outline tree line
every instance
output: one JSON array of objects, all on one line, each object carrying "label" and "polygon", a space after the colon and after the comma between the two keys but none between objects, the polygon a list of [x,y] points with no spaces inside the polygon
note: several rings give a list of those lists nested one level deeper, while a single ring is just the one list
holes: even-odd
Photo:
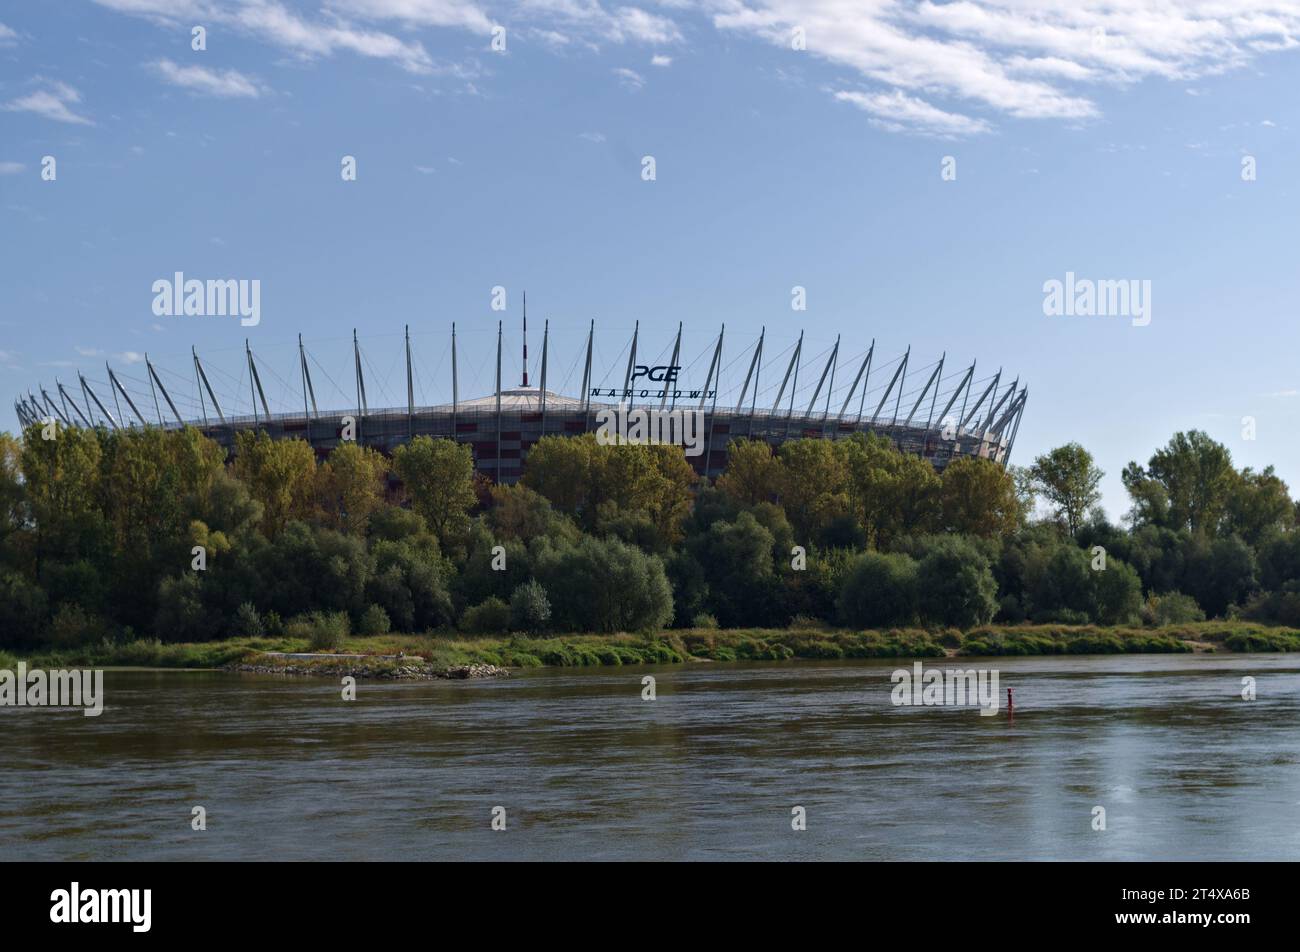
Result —
[{"label": "tree line", "polygon": [[1077,443],[1058,447],[1018,470],[969,456],[949,460],[942,471],[873,434],[840,440],[732,441],[725,473],[714,482],[698,478],[678,446],[602,446],[591,435],[544,438],[530,449],[520,484],[498,487],[475,472],[469,446],[420,436],[386,455],[346,441],[321,460],[306,442],[239,432],[233,456],[194,429],[59,430],[48,440],[39,425],[18,436],[0,433],[0,648],[79,645],[149,636],[172,642],[301,633],[325,644],[354,633],[616,631],[684,627],[780,627],[804,622],[858,628],[971,627],[986,623],[1165,624],[1236,615],[1286,624],[1300,623],[1300,534],[1288,486],[1271,470],[1235,469],[1227,449],[1201,432],[1178,433],[1143,466],[1131,462],[1121,474],[1133,507],[1118,526],[1097,509],[1102,471]]}]

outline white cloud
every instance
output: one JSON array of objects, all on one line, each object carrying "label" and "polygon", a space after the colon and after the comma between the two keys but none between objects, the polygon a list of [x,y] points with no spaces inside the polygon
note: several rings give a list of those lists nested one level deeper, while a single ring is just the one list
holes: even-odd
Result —
[{"label": "white cloud", "polygon": [[619,77],[620,85],[630,89],[637,90],[641,89],[645,84],[644,77],[632,69],[623,67],[619,67],[612,70],[615,75]]},{"label": "white cloud", "polygon": [[216,70],[198,65],[181,66],[167,58],[150,64],[151,68],[167,82],[198,93],[223,98],[259,98],[261,90],[255,81],[234,69]]},{"label": "white cloud", "polygon": [[597,0],[517,0],[517,17],[540,27],[563,31],[562,36],[576,35],[588,42],[609,42],[619,44],[638,43],[664,46],[681,42],[684,38],[677,24],[668,17],[633,6],[622,6],[609,11]]},{"label": "white cloud", "polygon": [[869,113],[873,124],[892,132],[908,132],[946,138],[989,132],[989,124],[983,120],[941,110],[929,103],[896,90],[886,93],[869,93],[839,90],[833,94],[837,100],[850,103]]},{"label": "white cloud", "polygon": [[[328,12],[319,20],[306,19],[276,0],[236,0],[230,3],[219,3],[214,0],[93,0],[98,4],[117,11],[168,24],[198,22],[231,26],[262,41],[288,50],[304,59],[331,56],[338,51],[349,51],[363,56],[390,60],[411,73],[433,72],[433,62],[421,43],[404,41],[391,34],[355,27],[338,13]],[[407,3],[358,0],[357,7],[372,6],[378,11],[384,7],[408,7],[415,13],[419,7],[432,5],[413,0]]]},{"label": "white cloud", "polygon": [[579,133],[579,137],[587,141],[598,144],[606,142],[606,137],[603,133],[597,132],[584,132]]},{"label": "white cloud", "polygon": [[610,38],[622,42],[632,41],[656,44],[666,44],[678,42],[682,37],[675,23],[666,17],[650,13],[635,7],[622,7],[611,16],[608,29]]},{"label": "white cloud", "polygon": [[407,24],[438,27],[462,27],[481,33],[490,32],[492,21],[479,5],[459,0],[326,0],[325,6],[335,13],[348,14],[371,20],[393,19]]},{"label": "white cloud", "polygon": [[670,67],[673,61],[672,57],[660,54],[656,54],[652,56],[651,63],[653,66],[660,67]]},{"label": "white cloud", "polygon": [[0,161],[0,175],[10,175],[19,174],[26,168],[23,163],[12,161]]},{"label": "white cloud", "polygon": [[3,23],[0,23],[0,46],[10,45],[16,42],[18,34],[14,30]]},{"label": "white cloud", "polygon": [[73,124],[94,125],[90,120],[73,112],[69,107],[80,103],[81,97],[76,89],[62,82],[46,80],[39,76],[34,78],[32,82],[41,84],[44,88],[5,103],[0,108],[6,111],[19,112],[31,112],[53,120]]},{"label": "white cloud", "polygon": [[431,166],[417,165],[413,166],[413,168],[422,175],[428,175],[436,173],[436,168]]},{"label": "white cloud", "polygon": [[[1243,66],[1268,50],[1294,48],[1300,41],[1300,6],[1268,0],[1237,0],[1229,5],[1210,0],[1134,0],[1120,5],[1110,0],[954,0],[944,3],[914,0],[708,0],[718,29],[753,35],[790,51],[793,29],[805,30],[807,55],[850,70],[885,89],[933,100],[943,96],[1011,117],[1075,120],[1097,117],[1100,109],[1079,86],[1129,84],[1151,77],[1183,82]],[[924,124],[929,113],[916,113]]]}]

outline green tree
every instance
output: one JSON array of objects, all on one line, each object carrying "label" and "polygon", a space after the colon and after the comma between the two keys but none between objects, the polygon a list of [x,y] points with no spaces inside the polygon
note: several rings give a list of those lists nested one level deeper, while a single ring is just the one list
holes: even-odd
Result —
[{"label": "green tree", "polygon": [[1238,535],[1252,547],[1257,546],[1266,539],[1291,529],[1295,520],[1295,504],[1289,495],[1287,484],[1276,475],[1273,467],[1269,466],[1259,472],[1247,467],[1232,480],[1228,493],[1224,531]]},{"label": "green tree", "polygon": [[728,459],[725,472],[717,479],[717,487],[743,506],[750,506],[773,499],[780,491],[781,472],[771,447],[766,441],[750,439],[731,440],[728,445]]},{"label": "green tree", "polygon": [[264,431],[240,431],[236,436],[234,472],[263,508],[263,528],[269,537],[276,537],[291,520],[307,520],[315,512],[317,469],[315,454],[308,442],[296,439],[274,440]]},{"label": "green tree", "polygon": [[393,458],[395,471],[404,484],[413,506],[445,547],[449,541],[462,535],[468,527],[468,513],[475,504],[473,457],[469,447],[450,440],[419,436],[397,448]]},{"label": "green tree", "polygon": [[692,538],[688,546],[694,559],[702,569],[709,594],[707,608],[725,628],[757,624],[772,615],[772,593],[778,582],[773,569],[773,536],[750,512],[743,512],[733,521],[717,521],[706,532]]},{"label": "green tree", "polygon": [[598,445],[593,434],[585,434],[579,437],[543,436],[528,451],[522,483],[548,499],[558,512],[579,518],[583,516],[587,508],[588,496],[592,489],[593,461]]},{"label": "green tree", "polygon": [[[1228,450],[1203,432],[1193,431],[1176,433],[1166,446],[1156,451],[1145,469],[1131,462],[1123,474],[1124,483],[1139,508],[1148,511],[1170,528],[1186,528],[1193,533],[1216,533],[1228,508],[1230,495],[1237,477]],[[1159,512],[1162,502],[1166,508],[1163,514]]]},{"label": "green tree", "polygon": [[902,535],[927,533],[938,527],[942,512],[941,481],[931,464],[920,457],[900,452],[888,439],[874,435],[855,435],[847,440],[837,441],[836,446],[845,459],[848,472],[848,492],[850,509],[865,529],[869,543],[880,549],[886,548]]},{"label": "green tree", "polygon": [[553,625],[562,630],[610,632],[621,631],[651,631],[660,628],[672,617],[673,608],[671,591],[661,559],[614,539],[600,540],[585,536],[577,545],[547,543],[538,553],[535,567],[537,579],[545,588],[551,601]]},{"label": "green tree", "polygon": [[941,498],[943,528],[949,532],[987,537],[1000,536],[1014,531],[1021,519],[1020,502],[1013,477],[1001,466],[989,460],[973,457],[961,457],[948,463],[943,472]]},{"label": "green tree", "polygon": [[947,537],[937,541],[920,562],[917,573],[920,613],[927,622],[966,629],[988,623],[998,608],[996,583],[986,558],[975,545],[960,537]]},{"label": "green tree", "polygon": [[885,628],[909,625],[915,622],[919,605],[918,564],[907,554],[867,552],[857,558],[844,580],[837,605],[839,619],[848,626],[863,628]]},{"label": "green tree", "polygon": [[91,430],[59,427],[55,439],[43,440],[40,425],[34,425],[25,432],[22,445],[21,464],[26,497],[34,527],[33,544],[34,570],[39,581],[46,561],[90,556],[100,557],[106,538],[100,490],[100,464],[102,453],[98,432]]},{"label": "green tree", "polygon": [[381,453],[353,442],[342,442],[332,450],[328,458],[318,471],[323,508],[332,526],[349,534],[360,534],[365,530],[371,516],[383,503],[387,462]]},{"label": "green tree", "polygon": [[510,616],[512,629],[534,634],[544,631],[549,623],[551,615],[551,606],[544,587],[535,580],[531,580],[515,588],[510,598]]},{"label": "green tree", "polygon": [[834,441],[817,439],[798,439],[783,443],[776,454],[779,467],[778,484],[781,502],[799,540],[809,545],[836,516],[849,511],[849,474],[845,454]]},{"label": "green tree", "polygon": [[1098,486],[1105,473],[1094,465],[1093,456],[1079,444],[1072,442],[1036,458],[1030,469],[1035,486],[1054,508],[1056,517],[1064,525],[1071,536],[1075,535],[1100,497]]}]

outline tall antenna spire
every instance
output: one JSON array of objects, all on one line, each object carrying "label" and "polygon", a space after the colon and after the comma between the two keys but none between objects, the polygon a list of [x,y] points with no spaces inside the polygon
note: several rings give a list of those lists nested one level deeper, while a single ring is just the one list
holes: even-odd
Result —
[{"label": "tall antenna spire", "polygon": [[526,304],[526,291],[523,292],[523,368],[522,387],[528,388],[528,375],[527,362],[528,358],[527,345],[527,327]]}]

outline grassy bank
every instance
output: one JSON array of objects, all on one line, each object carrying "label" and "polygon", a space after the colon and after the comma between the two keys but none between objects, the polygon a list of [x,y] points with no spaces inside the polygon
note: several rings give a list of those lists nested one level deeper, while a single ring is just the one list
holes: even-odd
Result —
[{"label": "grassy bank", "polygon": [[[1233,622],[1206,622],[1158,628],[1041,625],[986,626],[966,632],[913,629],[871,631],[817,628],[711,630],[705,629],[666,630],[654,635],[558,635],[553,637],[433,635],[391,635],[347,638],[338,653],[418,656],[439,667],[478,663],[515,667],[617,665],[697,661],[744,661],[857,658],[917,658],[955,656],[1011,656],[1077,654],[1162,653],[1202,651],[1300,651],[1300,630]],[[18,656],[35,666],[135,666],[181,668],[209,668],[260,660],[267,651],[304,652],[311,650],[304,638],[243,638],[211,643],[167,644],[151,641],[97,645],[65,651],[36,651]],[[0,652],[0,668],[11,667],[19,658]]]}]

